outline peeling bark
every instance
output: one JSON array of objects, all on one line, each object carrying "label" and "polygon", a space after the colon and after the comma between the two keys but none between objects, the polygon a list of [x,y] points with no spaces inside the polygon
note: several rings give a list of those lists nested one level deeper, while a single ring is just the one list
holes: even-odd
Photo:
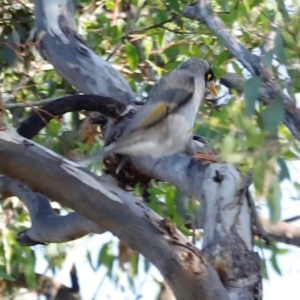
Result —
[{"label": "peeling bark", "polygon": [[[84,217],[92,221],[100,228],[107,228],[129,246],[143,254],[159,269],[172,289],[177,299],[254,299],[261,298],[261,282],[259,261],[252,249],[251,214],[245,196],[238,193],[242,181],[239,173],[231,164],[213,164],[208,166],[196,161],[184,154],[178,154],[156,160],[145,157],[131,159],[135,166],[144,174],[173,184],[192,195],[201,203],[204,223],[204,233],[203,254],[197,249],[169,223],[150,210],[147,206],[119,188],[106,178],[101,178],[50,151],[22,138],[11,131],[0,131],[0,172],[25,184],[30,188],[73,209]],[[106,62],[97,56],[77,35],[71,0],[61,0],[49,1],[35,1],[35,39],[42,54],[64,78],[81,91],[90,94],[104,94],[127,105],[134,100],[134,96],[124,78]],[[257,65],[258,57],[248,56],[241,61],[256,75],[260,70]],[[235,38],[230,49],[237,55],[236,51],[247,51]],[[211,22],[216,21],[210,8],[204,12],[205,17],[212,17]],[[217,20],[216,24],[207,23],[208,27],[216,26],[222,32],[222,24]],[[232,38],[227,30],[225,38]]]},{"label": "peeling bark", "polygon": [[74,12],[73,1],[67,0],[55,0],[51,1],[43,0],[35,0],[35,35],[34,39],[42,56],[54,66],[57,72],[69,82],[74,85],[82,92],[88,94],[103,94],[121,102],[127,104],[135,100],[134,95],[125,79],[107,62],[101,58],[93,51],[89,47],[80,37],[77,32],[76,23],[74,17]]},{"label": "peeling bark", "polygon": [[174,292],[177,299],[189,300],[198,299],[229,299],[226,292],[217,274],[199,251],[171,224],[164,220],[140,201],[114,185],[109,180],[101,178],[52,152],[19,136],[11,130],[0,131],[0,172],[25,184],[32,189],[73,209],[100,226],[104,226],[123,241],[131,248],[141,253],[158,268]]},{"label": "peeling bark", "polygon": [[54,212],[47,198],[41,194],[35,193],[25,186],[7,177],[2,176],[0,179],[0,193],[4,195],[12,195],[16,196],[25,204],[29,211],[32,224],[31,228],[18,234],[18,240],[22,245],[27,246],[46,243],[60,243],[76,239],[90,233],[102,233],[106,231],[106,228],[101,227],[95,223],[75,212],[69,214],[65,216],[57,216]]}]

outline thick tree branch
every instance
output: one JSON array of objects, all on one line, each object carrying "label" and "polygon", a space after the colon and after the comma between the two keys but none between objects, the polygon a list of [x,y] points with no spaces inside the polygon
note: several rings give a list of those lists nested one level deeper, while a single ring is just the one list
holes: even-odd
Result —
[{"label": "thick tree branch", "polygon": [[[145,175],[153,174],[164,181],[175,182],[187,192],[194,195],[201,203],[205,224],[205,235],[206,255],[211,263],[218,271],[231,298],[239,299],[241,295],[252,293],[253,288],[258,286],[261,282],[259,274],[259,260],[252,251],[250,220],[247,201],[243,198],[236,201],[237,186],[240,182],[240,176],[233,166],[228,164],[217,164],[209,166],[204,166],[199,162],[195,162],[192,158],[182,154],[178,154],[156,161],[146,157],[131,160]],[[239,252],[239,257],[247,258],[247,273],[242,271],[238,272],[240,266],[229,262],[234,262]],[[60,17],[62,8],[67,9],[65,2],[60,2],[60,7],[52,5],[52,19]],[[51,32],[57,32],[57,23],[45,20],[35,23],[44,22],[48,23],[43,27]],[[78,70],[89,68],[90,61],[81,59],[76,61]],[[51,49],[51,45],[40,43],[40,50],[49,53]],[[187,298],[187,293],[191,295],[189,284],[181,291],[183,299]],[[56,68],[56,59],[54,51],[52,55],[46,57]],[[129,230],[132,241],[137,239],[136,231]],[[170,258],[167,252],[161,253],[160,263],[165,260],[165,256]],[[233,244],[238,250],[232,257],[230,251]],[[70,39],[66,39],[73,44],[73,49],[79,51],[75,46],[77,41]],[[151,235],[145,232],[141,243],[145,239],[151,239]],[[175,249],[183,244],[179,240],[174,243]],[[41,1],[44,6],[44,11],[49,11],[46,7],[49,2]],[[79,88],[83,83],[74,81],[74,85]],[[62,38],[58,35],[53,35],[54,41]],[[68,67],[68,61],[60,62],[60,69],[65,63]],[[222,248],[226,249],[226,257],[222,256]],[[170,284],[176,296],[176,287]],[[164,265],[169,270],[169,260]],[[174,231],[168,226],[169,235]],[[36,18],[42,17],[36,10]],[[118,227],[124,224],[118,220]],[[155,248],[151,248],[151,253],[156,252]],[[70,14],[66,14],[68,18],[74,18]],[[71,53],[77,57],[81,55],[77,53]],[[108,72],[107,77],[114,75]],[[145,244],[151,247],[148,240]],[[210,284],[210,288],[213,289],[214,284]],[[209,252],[214,253],[214,256],[210,256]],[[155,259],[149,260],[156,264]],[[88,82],[85,88],[90,88]],[[101,72],[101,63],[98,67]],[[85,93],[94,93],[90,90]],[[209,294],[216,292],[210,290]],[[122,239],[128,244],[127,239]],[[188,269],[194,269],[193,265]],[[114,217],[120,218],[119,214]],[[139,251],[146,256],[145,252]],[[105,90],[100,92],[106,94]],[[197,297],[202,298],[199,293]],[[123,210],[122,214],[127,213]],[[243,284],[238,283],[242,280]],[[118,100],[118,97],[112,97]],[[76,209],[80,213],[84,214]]]},{"label": "thick tree branch", "polygon": [[[127,105],[124,104],[116,100],[106,96],[94,95],[74,95],[70,96],[59,98],[54,101],[45,105],[42,109],[37,112],[33,112],[31,117],[20,124],[18,129],[18,133],[22,136],[30,139],[40,131],[44,127],[48,124],[53,117],[65,114],[64,113],[84,110],[89,111],[96,111],[101,113],[111,118],[116,119],[120,117],[126,111]],[[130,108],[132,106],[127,106]]]},{"label": "thick tree branch", "polygon": [[[100,226],[107,228],[126,243],[130,247],[138,251],[155,264],[164,276],[178,299],[228,299],[227,294],[216,273],[197,249],[189,243],[187,239],[170,224],[153,212],[141,202],[114,185],[108,180],[97,176],[58,156],[51,151],[41,147],[19,136],[11,130],[0,131],[0,173],[4,174],[25,184],[32,189],[58,201],[62,204],[68,206]],[[47,184],[44,183],[47,177]],[[212,289],[210,284],[214,285]]]},{"label": "thick tree branch", "polygon": [[108,229],[102,228],[98,225],[75,212],[69,214],[65,216],[57,216],[50,205],[48,199],[41,194],[35,193],[25,186],[5,176],[0,176],[0,193],[5,195],[10,194],[16,196],[25,204],[29,211],[32,223],[32,227],[20,233],[18,237],[19,242],[23,245],[34,245],[38,243],[59,243],[69,241],[83,236],[89,233],[102,233]]},{"label": "thick tree branch", "polygon": [[82,92],[88,94],[104,94],[121,102],[127,104],[136,99],[125,79],[107,62],[94,53],[79,36],[77,32],[75,19],[73,18],[74,13],[73,2],[68,0],[61,4],[57,1],[35,0],[35,24],[34,39],[37,44],[41,54],[46,59],[54,66],[57,72],[72,84],[73,84]]},{"label": "thick tree branch", "polygon": [[295,225],[290,224],[285,222],[279,222],[275,224],[271,224],[268,220],[264,219],[261,219],[261,222],[265,230],[271,238],[279,242],[281,242],[292,245],[300,247],[300,227]]},{"label": "thick tree branch", "polygon": [[229,29],[225,25],[221,19],[214,13],[208,0],[199,0],[195,6],[187,6],[183,12],[186,17],[199,20],[199,21],[204,23],[214,34],[222,39],[229,50],[236,58],[252,75],[261,76],[262,80],[262,88],[266,97],[265,98],[267,104],[271,104],[275,101],[276,97],[280,97],[284,103],[285,111],[284,123],[289,129],[296,139],[300,140],[300,112],[296,108],[294,103],[289,96],[285,94],[280,86],[265,66],[260,58],[249,52]]}]

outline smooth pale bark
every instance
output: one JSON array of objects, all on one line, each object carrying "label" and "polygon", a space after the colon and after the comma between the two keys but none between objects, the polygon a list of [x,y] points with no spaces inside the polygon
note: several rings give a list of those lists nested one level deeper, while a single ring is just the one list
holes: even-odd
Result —
[{"label": "smooth pale bark", "polygon": [[21,137],[11,130],[0,131],[0,172],[25,184],[30,188],[73,209],[103,228],[107,228],[130,247],[141,253],[158,268],[172,289],[177,299],[189,300],[198,299],[229,299],[225,289],[215,271],[210,265],[199,250],[194,247],[173,225],[156,214],[140,201],[116,186],[108,179],[102,178],[55,154],[51,151],[35,144],[28,140]]},{"label": "smooth pale bark", "polygon": [[300,226],[295,225],[287,223],[288,222],[279,222],[275,224],[271,224],[268,220],[264,219],[261,219],[262,226],[263,226],[265,230],[271,238],[277,241],[292,245],[294,245],[300,247]]},{"label": "smooth pale bark", "polygon": [[[105,179],[98,177],[49,151],[21,138],[10,132],[4,131],[0,134],[0,172],[25,184],[30,188],[73,209],[84,217],[94,222],[102,228],[107,228],[128,245],[141,253],[157,266],[174,292],[177,299],[228,299],[228,294],[230,299],[254,299],[261,290],[259,259],[252,250],[250,212],[244,195],[239,193],[241,182],[240,175],[231,164],[215,164],[207,166],[182,153],[156,161],[144,157],[132,160],[141,172],[155,178],[170,182],[191,194],[201,203],[204,223],[204,255],[188,242],[172,225],[163,220],[143,204]],[[127,104],[134,99],[133,94],[125,80],[115,69],[89,49],[77,33],[73,13],[72,0],[60,0],[48,1],[35,1],[35,40],[43,57],[49,61],[61,75],[81,91],[90,94],[103,94]],[[218,277],[212,266],[218,271]]]}]

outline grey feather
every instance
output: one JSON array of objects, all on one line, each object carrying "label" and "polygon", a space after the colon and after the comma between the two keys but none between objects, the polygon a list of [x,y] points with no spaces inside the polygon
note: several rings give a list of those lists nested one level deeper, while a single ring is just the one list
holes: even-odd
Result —
[{"label": "grey feather", "polygon": [[143,155],[150,154],[153,156],[161,156],[184,150],[190,134],[188,131],[192,129],[200,103],[204,95],[205,87],[204,75],[209,70],[210,66],[205,60],[200,60],[195,58],[191,58],[180,64],[173,72],[162,78],[154,86],[148,97],[148,101],[142,106],[128,123],[124,130],[122,135],[114,142],[109,145],[104,147],[101,152],[92,155],[86,159],[82,160],[80,164],[87,164],[95,160],[100,159],[110,154],[116,153],[128,155]]}]

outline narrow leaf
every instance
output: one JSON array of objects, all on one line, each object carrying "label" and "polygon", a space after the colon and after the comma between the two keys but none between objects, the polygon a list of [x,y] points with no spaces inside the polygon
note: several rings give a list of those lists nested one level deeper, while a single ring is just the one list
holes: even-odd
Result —
[{"label": "narrow leaf", "polygon": [[134,71],[137,67],[138,63],[138,55],[136,50],[134,46],[128,43],[126,43],[125,47],[126,55],[127,53],[127,58],[130,70]]},{"label": "narrow leaf", "polygon": [[278,97],[277,96],[273,104],[265,109],[262,113],[264,128],[269,132],[271,136],[275,136],[276,138],[278,131],[278,126],[282,121],[284,117],[284,110],[283,101]]},{"label": "narrow leaf", "polygon": [[283,41],[282,36],[280,30],[278,30],[277,33],[275,41],[275,53],[279,62],[283,64],[287,64],[287,60],[286,57],[284,50]]},{"label": "narrow leaf", "polygon": [[87,251],[87,259],[90,265],[91,269],[95,272],[97,270],[94,266],[92,260],[90,251]]},{"label": "narrow leaf", "polygon": [[0,278],[2,278],[6,280],[13,281],[17,280],[11,276],[0,270]]},{"label": "narrow leaf", "polygon": [[284,180],[285,179],[290,179],[290,176],[288,168],[285,161],[280,157],[279,157],[277,161],[280,167],[280,181]]},{"label": "narrow leaf", "polygon": [[280,275],[282,275],[281,272],[280,268],[279,267],[277,262],[277,258],[275,254],[274,253],[271,257],[271,263],[275,271]]},{"label": "narrow leaf", "polygon": [[275,224],[276,223],[280,220],[281,210],[281,202],[280,204],[281,196],[281,191],[278,179],[274,179],[271,184],[268,197],[268,202],[270,213],[270,219],[271,223]]},{"label": "narrow leaf", "polygon": [[262,60],[263,64],[267,67],[271,67],[272,65],[273,58],[274,54],[274,50],[272,48],[270,51],[266,52],[263,56]]},{"label": "narrow leaf", "polygon": [[261,78],[257,76],[254,76],[249,79],[245,81],[244,88],[245,97],[246,103],[246,113],[249,115],[253,115],[255,111],[255,103],[257,99],[261,82]]}]

